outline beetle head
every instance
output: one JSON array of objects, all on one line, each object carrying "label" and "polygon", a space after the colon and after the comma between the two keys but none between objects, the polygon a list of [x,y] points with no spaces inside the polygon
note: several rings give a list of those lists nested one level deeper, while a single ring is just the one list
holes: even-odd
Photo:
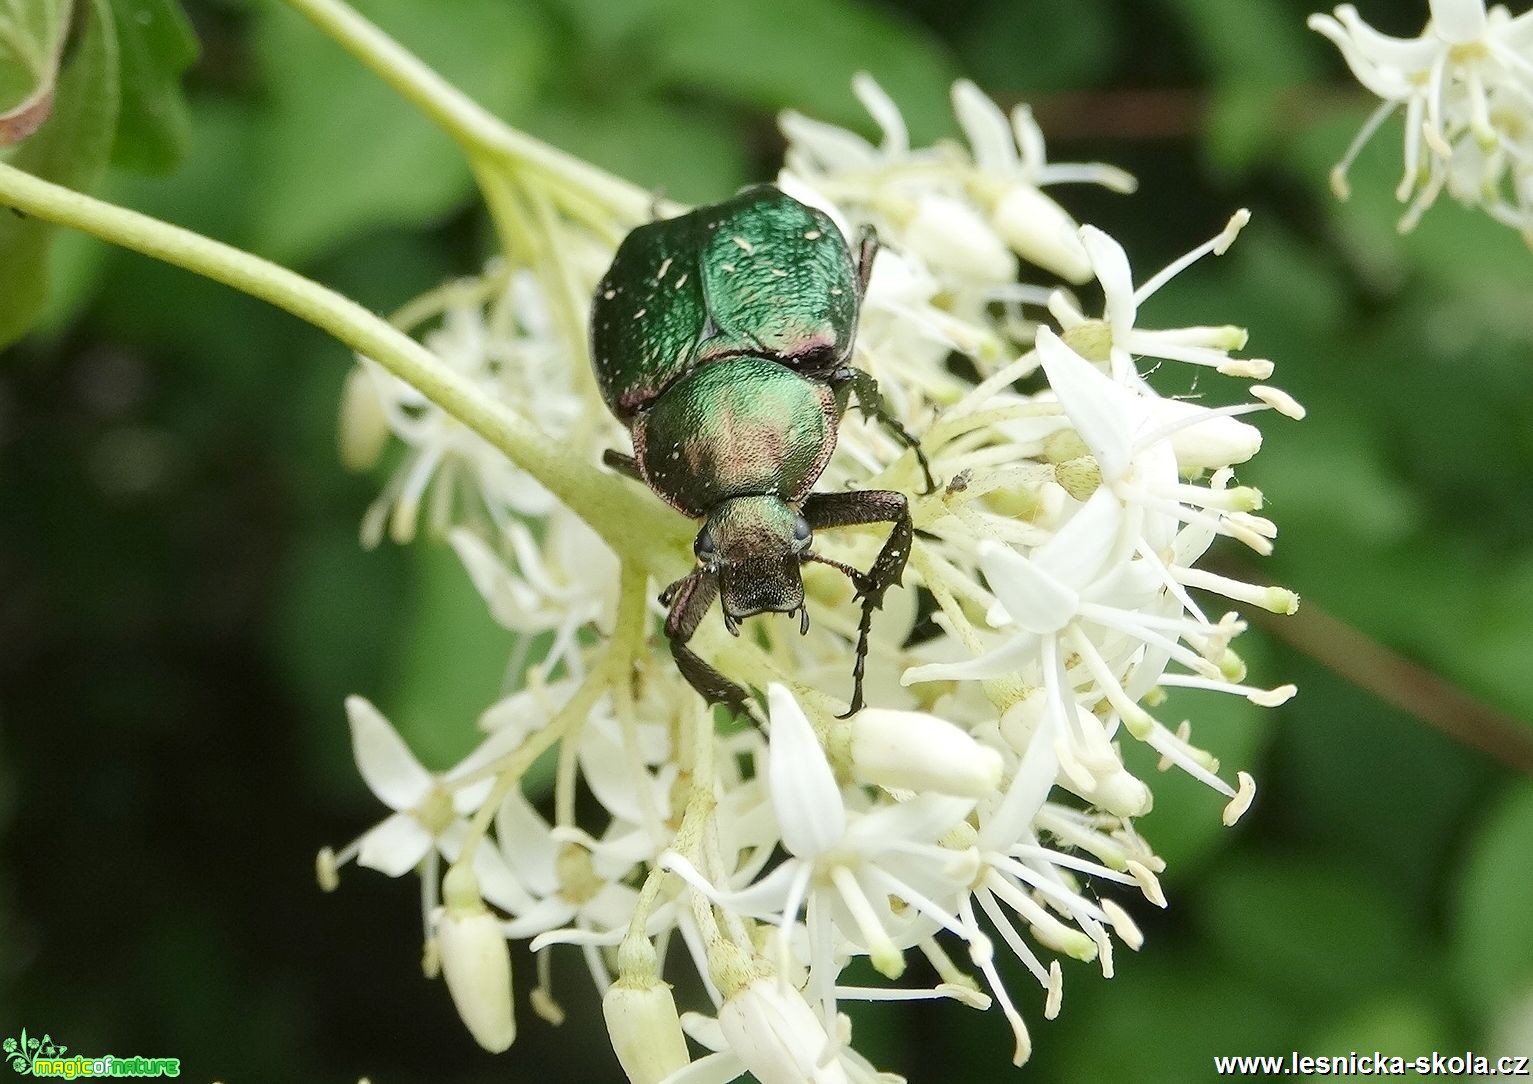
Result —
[{"label": "beetle head", "polygon": [[697,538],[694,549],[702,566],[718,576],[721,602],[727,626],[733,631],[740,619],[764,612],[792,612],[802,610],[805,595],[799,566],[812,541],[809,525],[795,510],[775,495],[735,497],[716,506]]}]

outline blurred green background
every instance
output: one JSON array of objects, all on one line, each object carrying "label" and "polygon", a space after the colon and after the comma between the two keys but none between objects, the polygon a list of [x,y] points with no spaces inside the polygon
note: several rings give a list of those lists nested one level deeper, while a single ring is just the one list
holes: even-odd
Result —
[{"label": "blurred green background", "polygon": [[[1411,238],[1394,235],[1398,121],[1357,164],[1352,203],[1334,204],[1325,177],[1369,107],[1327,44],[1302,26],[1311,4],[1289,0],[375,0],[359,7],[510,121],[681,200],[707,201],[773,172],[781,150],[771,117],[786,106],[866,130],[848,77],[870,69],[903,105],[918,139],[952,133],[945,87],[963,73],[1005,102],[1034,101],[1058,160],[1109,159],[1141,177],[1137,197],[1068,190],[1064,203],[1120,238],[1143,274],[1213,234],[1237,205],[1256,217],[1228,257],[1200,265],[1151,303],[1147,326],[1240,322],[1312,415],[1301,427],[1272,418],[1266,450],[1241,477],[1265,490],[1283,535],[1266,572],[1357,633],[1301,617],[1278,642],[1255,630],[1244,643],[1258,681],[1297,680],[1301,695],[1279,711],[1188,701],[1203,743],[1259,778],[1257,804],[1235,830],[1221,828],[1217,796],[1165,776],[1144,830],[1169,861],[1167,913],[1134,907],[1149,940],[1107,983],[1088,966],[1068,967],[1062,1016],[1044,1023],[1041,994],[1016,977],[1037,1050],[1025,1073],[1036,1081],[1204,1079],[1214,1054],[1533,1050],[1533,784],[1506,763],[1444,736],[1421,719],[1469,729],[1515,753],[1533,734],[1533,256],[1512,233],[1444,201]],[[590,986],[572,957],[557,960],[555,986],[570,1019],[555,1031],[521,1007],[522,1033],[509,1056],[482,1055],[462,1029],[442,988],[420,978],[415,886],[350,868],[331,897],[314,888],[313,851],[351,838],[379,816],[353,770],[340,700],[359,691],[383,705],[429,762],[443,767],[472,743],[472,718],[500,689],[508,635],[491,625],[450,554],[425,546],[359,551],[356,525],[377,481],[344,475],[334,453],[334,418],[347,355],[318,333],[233,292],[75,236],[59,236],[43,324],[0,364],[0,1034],[47,1031],[77,1051],[178,1055],[197,1081],[572,1081],[616,1078]],[[201,54],[188,70],[185,154],[121,155],[98,189],[119,201],[288,262],[382,311],[480,262],[490,241],[466,168],[449,144],[303,20],[274,2],[189,1]],[[859,1047],[919,1082],[1009,1078],[1009,1039],[998,1016],[939,1006],[860,1012]],[[1364,0],[1362,14],[1387,30],[1416,33],[1426,4]],[[1373,659],[1357,635],[1412,660]]]}]

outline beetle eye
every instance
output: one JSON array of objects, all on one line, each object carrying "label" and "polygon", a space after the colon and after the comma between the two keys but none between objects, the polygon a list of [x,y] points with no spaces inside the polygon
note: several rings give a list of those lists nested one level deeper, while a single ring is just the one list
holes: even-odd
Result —
[{"label": "beetle eye", "polygon": [[716,556],[715,544],[710,531],[705,528],[697,537],[694,543],[694,552],[698,559],[710,563]]},{"label": "beetle eye", "polygon": [[802,516],[798,516],[794,528],[794,533],[793,537],[795,542],[802,543],[808,542],[811,537],[811,528],[807,520]]}]

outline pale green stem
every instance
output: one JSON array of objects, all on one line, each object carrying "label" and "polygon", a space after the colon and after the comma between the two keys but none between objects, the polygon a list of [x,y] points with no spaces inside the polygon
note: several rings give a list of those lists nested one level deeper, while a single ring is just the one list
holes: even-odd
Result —
[{"label": "pale green stem", "polygon": [[619,721],[624,759],[636,792],[645,829],[658,841],[665,827],[653,793],[652,778],[643,760],[639,739],[639,728],[633,693],[636,662],[645,645],[648,578],[642,571],[629,566],[624,568],[621,579],[615,632],[611,643],[615,674],[611,688],[613,707]]},{"label": "pale green stem", "polygon": [[686,522],[624,480],[570,456],[510,408],[491,399],[420,344],[357,303],[290,270],[233,247],[142,214],[88,197],[0,163],[0,203],[43,220],[74,227],[97,237],[194,272],[268,302],[320,328],[413,386],[438,406],[500,450],[596,530],[615,551],[637,561],[660,578],[674,570],[690,541]]},{"label": "pale green stem", "polygon": [[545,726],[529,735],[522,745],[487,767],[454,782],[459,787],[492,775],[496,781],[493,790],[470,823],[457,864],[470,866],[479,842],[485,835],[501,804],[536,760],[565,737],[571,728],[583,722],[598,699],[606,690],[610,679],[609,656],[604,656],[566,703]]},{"label": "pale green stem", "polygon": [[389,322],[398,329],[408,333],[430,320],[441,315],[449,308],[456,305],[481,306],[505,291],[510,275],[509,270],[503,267],[498,272],[476,278],[451,280],[411,300],[390,315]]},{"label": "pale green stem", "polygon": [[304,15],[447,132],[472,155],[488,154],[510,163],[523,165],[609,205],[619,217],[636,222],[648,218],[653,197],[642,189],[507,125],[444,79],[421,60],[341,0],[286,0],[287,5]]},{"label": "pale green stem", "polygon": [[[690,765],[685,769],[692,779],[691,789],[679,824],[668,848],[684,855],[696,853],[703,828],[716,807],[713,779],[712,749],[715,736],[710,709],[699,707],[692,713]],[[652,866],[639,892],[626,934],[618,949],[618,969],[625,978],[636,978],[655,975],[656,955],[645,931],[650,916],[658,902],[667,880],[673,875],[656,864]]]}]

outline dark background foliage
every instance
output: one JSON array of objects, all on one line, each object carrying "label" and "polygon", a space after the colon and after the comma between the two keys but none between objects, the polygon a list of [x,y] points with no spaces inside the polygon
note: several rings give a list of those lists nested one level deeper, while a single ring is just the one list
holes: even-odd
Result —
[{"label": "dark background foliage", "polygon": [[[1165,777],[1144,828],[1170,861],[1167,913],[1136,909],[1149,941],[1106,983],[1087,966],[1068,967],[1061,1019],[1041,1021],[1041,995],[1017,978],[1038,1051],[1025,1071],[1035,1081],[1202,1079],[1215,1053],[1417,1053],[1533,1044],[1533,787],[1502,761],[1533,738],[1533,307],[1533,257],[1513,234],[1445,202],[1411,238],[1393,234],[1397,124],[1358,162],[1351,204],[1334,204],[1324,178],[1367,108],[1328,45],[1303,29],[1303,0],[371,0],[361,9],[510,121],[682,200],[709,200],[773,171],[781,149],[771,115],[786,106],[867,130],[847,80],[871,69],[904,106],[918,139],[951,133],[946,84],[966,73],[1004,102],[1034,101],[1060,160],[1107,158],[1142,178],[1135,198],[1071,191],[1065,202],[1121,239],[1145,272],[1212,234],[1237,205],[1256,218],[1228,257],[1201,265],[1152,304],[1151,324],[1240,321],[1312,415],[1304,425],[1268,424],[1268,448],[1242,478],[1264,488],[1284,534],[1268,570],[1309,604],[1277,641],[1253,631],[1247,651],[1260,680],[1298,680],[1302,695],[1278,712],[1188,701],[1206,744],[1259,778],[1258,802],[1237,830],[1222,829],[1215,795]],[[49,1032],[76,1052],[179,1055],[192,1079],[397,1082],[615,1079],[589,984],[572,958],[555,965],[570,1021],[554,1031],[521,1006],[522,1037],[498,1060],[474,1048],[440,987],[420,978],[414,886],[350,869],[335,896],[313,887],[312,852],[355,836],[378,815],[352,768],[340,700],[355,690],[383,704],[431,764],[446,765],[472,741],[471,718],[497,694],[507,649],[449,556],[427,546],[359,552],[355,525],[377,482],[344,475],[334,456],[334,416],[347,356],[318,333],[225,289],[75,236],[57,236],[41,325],[0,363],[0,1032]],[[381,310],[480,262],[489,238],[466,168],[448,142],[300,18],[273,1],[192,0],[198,58],[175,36],[121,44],[118,136],[99,129],[75,175],[115,199],[291,263]],[[1009,1043],[999,1018],[938,1006],[861,1012],[857,1034],[874,1061],[927,1081],[1006,1078]],[[6,223],[0,277],[15,308],[27,224]],[[1388,29],[1415,33],[1426,5],[1371,2],[1362,13]],[[1473,750],[1424,722],[1469,730],[1503,759]],[[170,10],[161,0],[112,0],[122,16]],[[183,114],[172,74],[190,61]]]}]

